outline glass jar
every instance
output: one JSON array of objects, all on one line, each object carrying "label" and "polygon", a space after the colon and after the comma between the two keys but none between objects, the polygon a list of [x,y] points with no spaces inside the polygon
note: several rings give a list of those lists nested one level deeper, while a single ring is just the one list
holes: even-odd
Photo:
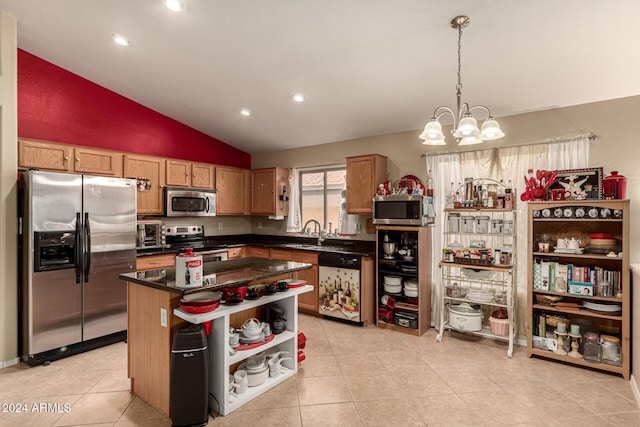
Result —
[{"label": "glass jar", "polygon": [[510,244],[503,244],[502,250],[501,253],[500,264],[503,265],[511,265],[512,261],[512,245]]},{"label": "glass jar", "polygon": [[460,214],[458,213],[449,213],[448,216],[448,220],[449,232],[456,233],[460,232]]},{"label": "glass jar", "polygon": [[483,234],[487,234],[489,231],[489,227],[490,217],[488,216],[476,216],[475,218],[477,222],[476,225],[476,233]]},{"label": "glass jar", "polygon": [[461,216],[461,231],[464,233],[473,233],[474,231],[474,216]]},{"label": "glass jar", "polygon": [[585,360],[594,363],[601,363],[602,359],[601,352],[600,339],[599,335],[593,332],[587,332],[583,338],[583,348],[584,346],[583,356]]},{"label": "glass jar", "polygon": [[620,339],[614,336],[603,335],[601,345],[602,358],[602,362],[611,365],[618,366],[622,366],[622,361],[621,346]]}]

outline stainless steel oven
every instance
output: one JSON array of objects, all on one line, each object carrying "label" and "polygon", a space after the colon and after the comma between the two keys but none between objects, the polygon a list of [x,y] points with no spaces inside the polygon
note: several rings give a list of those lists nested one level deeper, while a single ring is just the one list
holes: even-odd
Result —
[{"label": "stainless steel oven", "polygon": [[215,216],[216,214],[216,194],[215,190],[202,190],[186,188],[165,187],[165,215],[168,217]]}]

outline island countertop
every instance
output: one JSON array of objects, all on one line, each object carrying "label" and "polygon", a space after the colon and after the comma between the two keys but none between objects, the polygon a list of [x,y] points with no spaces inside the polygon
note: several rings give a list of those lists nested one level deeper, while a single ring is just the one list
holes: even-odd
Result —
[{"label": "island countertop", "polygon": [[228,260],[203,263],[203,282],[204,286],[196,288],[186,289],[175,287],[175,268],[168,268],[138,272],[120,274],[120,279],[133,283],[150,287],[178,294],[185,294],[210,290],[215,290],[223,287],[244,284],[253,281],[312,268],[311,264],[298,262],[274,260],[259,258],[240,258]]}]

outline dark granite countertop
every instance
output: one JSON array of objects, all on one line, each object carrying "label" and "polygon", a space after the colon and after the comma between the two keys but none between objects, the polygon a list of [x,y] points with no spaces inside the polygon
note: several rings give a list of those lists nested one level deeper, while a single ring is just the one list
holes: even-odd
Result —
[{"label": "dark granite countertop", "polygon": [[130,282],[174,293],[181,294],[200,292],[206,290],[215,290],[223,287],[244,284],[253,281],[311,268],[311,264],[287,261],[271,260],[259,258],[240,258],[230,260],[214,262],[204,262],[203,267],[203,281],[208,284],[199,288],[183,289],[175,287],[175,268],[168,268],[157,270],[150,270],[142,272],[120,274],[120,279]]},{"label": "dark granite countertop", "polygon": [[[270,248],[276,248],[294,250],[300,250],[318,252],[330,252],[361,256],[375,256],[375,242],[371,241],[358,241],[339,239],[328,239],[324,241],[322,245],[317,245],[317,238],[300,237],[276,236],[249,234],[243,235],[217,236],[206,236],[206,249],[225,248],[248,246],[260,246]],[[139,256],[177,253],[182,251],[166,248],[164,249],[158,249],[138,250],[137,255]]]}]

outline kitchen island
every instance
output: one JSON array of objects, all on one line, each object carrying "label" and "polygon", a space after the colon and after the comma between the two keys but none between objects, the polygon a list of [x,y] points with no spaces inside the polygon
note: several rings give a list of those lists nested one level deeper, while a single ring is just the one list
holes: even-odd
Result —
[{"label": "kitchen island", "polygon": [[[128,363],[128,375],[131,380],[131,391],[164,415],[170,416],[170,370],[171,348],[174,332],[188,321],[192,323],[212,322],[211,333],[208,338],[210,362],[209,375],[209,389],[218,402],[221,414],[227,414],[297,372],[297,299],[300,294],[311,291],[313,287],[308,285],[234,305],[225,305],[209,313],[189,314],[180,309],[180,299],[184,294],[212,290],[220,290],[225,287],[260,282],[265,283],[286,277],[291,273],[311,268],[311,264],[253,258],[243,258],[224,261],[203,263],[203,287],[185,291],[175,286],[175,268],[170,268],[132,273],[121,274],[120,279],[127,281]],[[227,388],[228,376],[244,359],[263,350],[278,351],[289,351],[294,358],[285,365],[280,378],[272,379],[242,395],[232,395]],[[283,317],[287,319],[286,330],[262,346],[230,355],[228,342],[230,327],[239,328],[246,319],[253,318],[265,320],[267,304],[278,303],[284,311]],[[210,406],[217,410],[216,403],[210,397]]]}]

